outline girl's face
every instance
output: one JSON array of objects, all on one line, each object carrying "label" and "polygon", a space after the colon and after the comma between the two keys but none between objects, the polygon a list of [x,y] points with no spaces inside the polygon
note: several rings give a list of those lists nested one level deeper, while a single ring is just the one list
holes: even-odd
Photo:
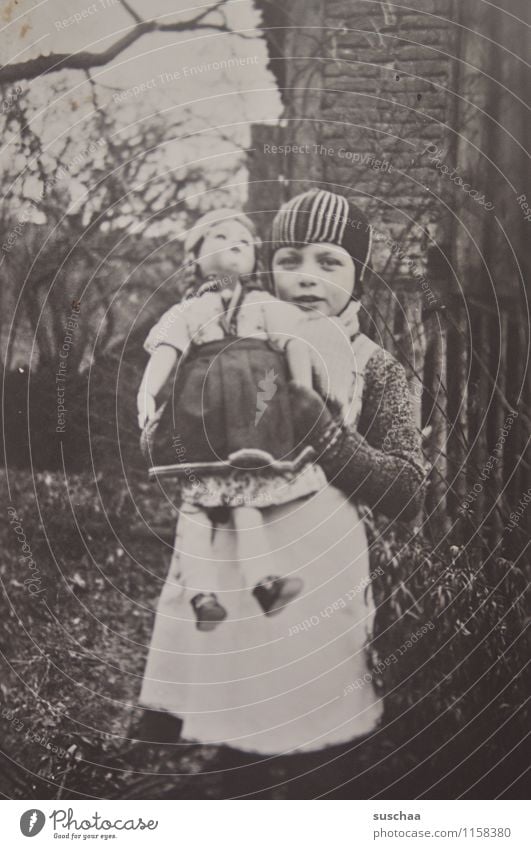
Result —
[{"label": "girl's face", "polygon": [[276,293],[280,299],[293,303],[303,309],[316,311],[327,316],[337,316],[346,306],[352,295],[355,281],[355,267],[352,259],[344,248],[329,243],[312,243],[307,245],[282,247],[273,254],[272,269]]},{"label": "girl's face", "polygon": [[209,228],[202,242],[197,259],[197,263],[203,276],[216,275],[223,273],[229,276],[250,274],[253,270],[255,265],[255,248],[253,236],[239,221],[229,220],[215,224]]}]

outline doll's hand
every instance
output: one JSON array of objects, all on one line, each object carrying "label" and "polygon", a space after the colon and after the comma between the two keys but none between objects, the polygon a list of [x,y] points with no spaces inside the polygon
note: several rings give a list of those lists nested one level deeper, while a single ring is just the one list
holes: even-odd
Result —
[{"label": "doll's hand", "polygon": [[138,425],[141,430],[154,418],[156,411],[156,402],[154,396],[145,391],[140,391],[137,396]]}]

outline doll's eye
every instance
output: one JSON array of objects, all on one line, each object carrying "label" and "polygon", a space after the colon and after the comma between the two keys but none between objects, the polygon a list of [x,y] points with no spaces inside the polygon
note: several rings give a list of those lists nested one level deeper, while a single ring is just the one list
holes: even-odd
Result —
[{"label": "doll's eye", "polygon": [[215,235],[216,240],[217,239],[226,240],[226,236],[224,234],[220,233],[219,233]]}]

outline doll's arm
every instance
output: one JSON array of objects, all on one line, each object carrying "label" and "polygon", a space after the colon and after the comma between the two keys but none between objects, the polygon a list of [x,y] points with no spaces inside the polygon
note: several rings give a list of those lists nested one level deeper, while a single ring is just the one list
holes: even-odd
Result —
[{"label": "doll's arm", "polygon": [[286,341],[285,350],[291,379],[296,382],[310,389],[312,388],[312,364],[309,346],[304,340],[294,337]]},{"label": "doll's arm", "polygon": [[156,398],[166,383],[176,364],[178,356],[178,351],[170,345],[160,344],[154,350],[147,365],[138,391],[137,398],[138,424],[141,429],[154,417],[156,409]]}]

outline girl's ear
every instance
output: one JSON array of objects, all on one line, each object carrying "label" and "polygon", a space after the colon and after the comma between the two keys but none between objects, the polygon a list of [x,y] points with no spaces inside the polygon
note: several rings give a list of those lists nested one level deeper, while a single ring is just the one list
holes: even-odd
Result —
[{"label": "girl's ear", "polygon": [[258,236],[254,236],[254,245],[255,261],[253,273],[257,274],[261,274],[264,267],[262,257],[262,241]]},{"label": "girl's ear", "polygon": [[255,262],[253,272],[258,275],[262,275],[264,271],[265,267],[260,253],[256,251],[255,256]]},{"label": "girl's ear", "polygon": [[278,296],[277,290],[275,285],[273,272],[269,269],[266,269],[263,274],[264,282],[264,288],[269,292],[276,297]]},{"label": "girl's ear", "polygon": [[355,265],[354,270],[354,284],[352,293],[351,300],[359,301],[361,299],[363,288],[360,278],[359,269],[357,265]]}]

